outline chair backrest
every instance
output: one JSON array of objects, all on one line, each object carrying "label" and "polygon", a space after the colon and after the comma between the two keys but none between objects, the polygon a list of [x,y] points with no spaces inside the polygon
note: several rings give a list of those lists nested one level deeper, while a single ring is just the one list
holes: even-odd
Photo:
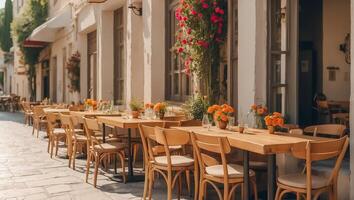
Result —
[{"label": "chair backrest", "polygon": [[38,106],[34,106],[36,107],[33,107],[33,116],[34,120],[39,120],[45,116],[44,109],[43,111],[43,107]]},{"label": "chair backrest", "polygon": [[315,161],[330,159],[336,157],[337,157],[335,164],[330,177],[328,180],[328,184],[330,184],[337,180],[338,175],[340,168],[342,162],[349,144],[349,140],[347,136],[337,139],[328,141],[302,142],[294,145],[291,149],[293,156],[297,158],[306,160],[306,165],[307,187],[308,196],[311,191],[312,186],[311,177],[311,170],[312,162]]},{"label": "chair backrest", "polygon": [[[194,150],[195,150],[198,159],[199,167],[200,165],[201,174],[205,174],[205,168],[209,166],[219,165],[219,161],[215,158],[210,156],[210,153],[215,153],[220,155],[221,159],[221,163],[223,166],[224,174],[228,174],[226,154],[229,154],[231,151],[231,147],[226,137],[205,135],[203,134],[191,133],[191,138]],[[224,176],[224,182],[228,182],[228,176]]]},{"label": "chair backrest", "polygon": [[155,153],[154,155],[153,147],[154,147],[151,140],[154,140],[155,142],[155,127],[164,127],[164,123],[160,122],[153,122],[149,123],[139,124],[139,132],[141,137],[143,148],[143,152],[144,159],[146,162],[153,161]]},{"label": "chair backrest", "polygon": [[74,126],[70,115],[64,114],[60,114],[60,118],[62,126],[64,129],[67,135],[67,136],[69,143],[73,142],[71,141],[73,137],[76,139],[76,134],[74,132]]},{"label": "chair backrest", "polygon": [[54,113],[50,113],[46,115],[47,123],[48,124],[47,129],[47,130],[50,135],[56,126],[57,126],[58,114]]},{"label": "chair backrest", "polygon": [[332,118],[334,123],[338,123],[344,125],[346,125],[348,121],[349,117],[349,113],[334,113],[336,114],[332,114]]},{"label": "chair backrest", "polygon": [[180,126],[180,122],[178,121],[164,121],[163,123],[163,127],[166,128],[176,127]]},{"label": "chair backrest", "polygon": [[[168,129],[159,127],[155,127],[154,133],[155,135],[155,140],[158,144],[163,145],[165,154],[166,154],[169,169],[171,167],[172,167],[171,157],[171,153],[169,147],[170,146],[182,146],[188,144],[190,140],[190,136],[188,132],[183,131],[175,129]],[[151,136],[150,139],[154,139]]]},{"label": "chair backrest", "polygon": [[301,129],[291,129],[290,131],[289,129],[289,133],[295,135],[303,135],[303,130]]},{"label": "chair backrest", "polygon": [[100,131],[99,123],[98,123],[97,119],[93,118],[85,118],[84,116],[84,126],[88,142],[88,146],[89,144],[92,148],[95,145],[100,145],[100,143],[95,136],[95,132]]},{"label": "chair backrest", "polygon": [[185,120],[186,119],[184,115],[179,115],[177,116],[166,116],[165,115],[164,120],[169,121],[178,121]]},{"label": "chair backrest", "polygon": [[181,120],[180,122],[180,126],[184,127],[187,126],[202,126],[202,122],[198,120]]},{"label": "chair backrest", "polygon": [[339,124],[325,124],[321,125],[315,125],[307,127],[304,130],[305,133],[313,133],[314,136],[323,135],[323,136],[327,136],[338,137],[339,138],[343,136],[345,132],[346,126]]}]

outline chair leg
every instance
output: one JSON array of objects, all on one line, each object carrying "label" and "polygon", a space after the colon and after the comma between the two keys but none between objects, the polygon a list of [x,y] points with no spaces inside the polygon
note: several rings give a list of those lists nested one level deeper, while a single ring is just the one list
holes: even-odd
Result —
[{"label": "chair leg", "polygon": [[53,138],[51,137],[49,143],[50,141],[51,145],[50,149],[51,147],[50,152],[50,156],[52,159],[53,155],[54,143],[54,140],[57,138]]},{"label": "chair leg", "polygon": [[191,197],[192,194],[191,193],[190,178],[190,171],[188,170],[186,170],[185,174],[186,172],[186,180],[188,193]]},{"label": "chair leg", "polygon": [[258,192],[257,185],[255,180],[252,180],[251,182],[253,186],[254,195],[254,199],[257,200],[258,200]]},{"label": "chair leg", "polygon": [[51,139],[51,135],[50,137],[49,135],[48,140],[47,153],[51,152],[50,151]]},{"label": "chair leg", "polygon": [[74,145],[72,155],[72,157],[73,161],[72,159],[73,165],[73,170],[75,170],[75,162],[76,158],[77,146],[78,145],[77,142],[74,142]]},{"label": "chair leg", "polygon": [[139,144],[134,144],[133,147],[133,167],[135,167],[136,160],[137,156],[137,153],[139,149]]},{"label": "chair leg", "polygon": [[35,129],[35,123],[32,124],[33,128],[32,131],[32,135],[34,135]]},{"label": "chair leg", "polygon": [[172,200],[172,173],[173,172],[169,171],[167,173],[167,198],[168,200]]},{"label": "chair leg", "polygon": [[89,173],[90,167],[91,157],[91,153],[89,152],[88,151],[87,155],[86,170],[86,174],[85,181],[87,184],[88,180]]},{"label": "chair leg", "polygon": [[207,183],[203,181],[201,182],[200,183],[199,192],[200,190],[199,195],[199,200],[203,200],[203,198],[205,194],[205,184]]},{"label": "chair leg", "polygon": [[151,168],[149,171],[149,176],[148,191],[148,199],[151,200],[152,196],[152,189],[154,180],[153,177],[154,172]]},{"label": "chair leg", "polygon": [[55,152],[55,156],[58,156],[59,142],[59,138],[56,138],[55,143],[55,149],[56,147]]},{"label": "chair leg", "polygon": [[149,168],[147,164],[145,166],[145,174],[144,189],[143,196],[143,200],[145,200],[148,192],[149,178]]},{"label": "chair leg", "polygon": [[94,177],[94,181],[93,179],[94,183],[94,187],[98,186],[97,185],[98,168],[100,163],[99,160],[100,162],[100,155],[98,154],[99,155],[95,155],[95,162]]},{"label": "chair leg", "polygon": [[181,193],[182,189],[182,182],[181,175],[178,175],[178,200],[180,200]]},{"label": "chair leg", "polygon": [[126,179],[125,166],[125,157],[124,153],[118,153],[118,155],[120,158],[121,165],[122,169],[122,172],[123,182],[126,183]]},{"label": "chair leg", "polygon": [[275,200],[280,200],[279,197],[281,190],[280,186],[279,188],[278,186],[276,193]]}]

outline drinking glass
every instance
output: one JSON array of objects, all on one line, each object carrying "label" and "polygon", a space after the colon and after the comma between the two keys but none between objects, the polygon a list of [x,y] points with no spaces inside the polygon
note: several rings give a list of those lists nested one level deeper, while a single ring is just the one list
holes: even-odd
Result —
[{"label": "drinking glass", "polygon": [[210,123],[209,118],[207,114],[204,114],[202,120],[202,124],[203,128],[208,128],[209,130],[210,126]]},{"label": "drinking glass", "polygon": [[228,128],[230,131],[232,127],[235,126],[235,117],[231,116],[229,116],[228,119]]}]

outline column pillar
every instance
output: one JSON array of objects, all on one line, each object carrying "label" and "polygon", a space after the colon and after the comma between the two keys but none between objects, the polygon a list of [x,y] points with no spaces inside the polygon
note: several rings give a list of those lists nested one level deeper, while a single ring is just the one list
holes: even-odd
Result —
[{"label": "column pillar", "polygon": [[[350,129],[351,133],[354,126],[354,99],[354,56],[351,56],[351,67],[350,72],[351,76],[350,81],[351,79],[350,94],[350,124],[351,130]],[[354,187],[354,137],[350,137],[350,172],[351,170],[350,177],[350,185],[349,189]],[[353,37],[354,31],[354,0],[351,0],[351,48],[351,52],[354,52],[354,35]],[[350,189],[350,199],[354,199],[354,191]]]},{"label": "column pillar", "polygon": [[239,0],[238,3],[238,57],[238,112],[239,117],[246,114],[253,103],[266,103],[266,88],[267,50],[266,46],[267,42],[267,31],[266,27],[267,19],[266,1],[248,0]]},{"label": "column pillar", "polygon": [[145,0],[143,3],[143,17],[144,23],[143,27],[144,55],[144,102],[150,102],[163,101],[165,98],[165,1]]},{"label": "column pillar", "polygon": [[131,9],[126,9],[127,14],[126,37],[126,45],[127,57],[126,61],[127,65],[126,82],[127,82],[126,89],[126,100],[127,106],[133,97],[138,100],[144,100],[144,89],[143,84],[144,86],[144,49],[143,28],[144,30],[143,23],[143,16],[138,16],[133,13]]},{"label": "column pillar", "polygon": [[114,20],[113,11],[100,11],[98,24],[97,28],[98,44],[97,42],[98,48],[98,64],[97,73],[98,71],[97,80],[97,99],[112,100],[113,98],[113,87],[114,65],[114,35],[113,37],[114,29],[113,31]]}]

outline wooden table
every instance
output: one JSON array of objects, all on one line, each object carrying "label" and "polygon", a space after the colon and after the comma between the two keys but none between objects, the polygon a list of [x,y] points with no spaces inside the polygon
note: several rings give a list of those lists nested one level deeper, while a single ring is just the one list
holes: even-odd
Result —
[{"label": "wooden table", "polygon": [[43,109],[44,113],[48,114],[51,113],[69,113],[70,112],[69,109],[61,109],[49,108],[45,108]]},{"label": "wooden table", "polygon": [[128,131],[128,171],[127,182],[133,182],[142,181],[144,180],[144,176],[134,176],[133,165],[133,159],[131,153],[131,129],[135,129],[138,128],[139,124],[150,123],[157,122],[155,123],[163,122],[163,120],[155,119],[130,119],[126,117],[108,117],[98,116],[97,119],[99,123],[102,123],[103,127],[103,142],[105,142],[105,137],[106,135],[105,130],[105,126],[107,125],[121,128],[129,130]]},{"label": "wooden table", "polygon": [[82,118],[85,117],[89,117],[106,116],[119,116],[123,115],[119,112],[115,112],[109,113],[101,111],[70,111],[70,115],[71,115]]},{"label": "wooden table", "polygon": [[173,127],[184,131],[215,136],[223,136],[227,137],[230,144],[233,147],[243,150],[243,164],[245,177],[244,178],[245,187],[243,189],[244,199],[250,199],[249,186],[249,164],[249,152],[257,153],[268,156],[268,200],[273,200],[275,192],[276,184],[276,154],[283,153],[288,153],[291,149],[294,144],[301,142],[313,141],[328,140],[327,138],[321,138],[309,136],[301,135],[287,135],[279,133],[277,134],[269,134],[267,130],[249,129],[243,134],[236,132],[226,130],[222,130],[215,127],[209,129],[201,127]]}]

